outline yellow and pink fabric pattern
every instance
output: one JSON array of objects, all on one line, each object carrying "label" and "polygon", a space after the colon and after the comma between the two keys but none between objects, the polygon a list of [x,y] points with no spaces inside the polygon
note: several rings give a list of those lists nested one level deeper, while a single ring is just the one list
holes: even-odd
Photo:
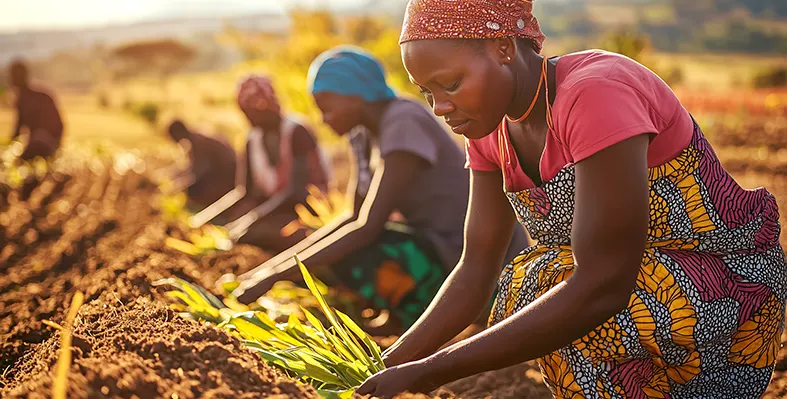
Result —
[{"label": "yellow and pink fabric pattern", "polygon": [[[779,349],[787,295],[787,268],[783,251],[779,243],[780,226],[777,205],[773,196],[764,189],[743,190],[724,169],[696,123],[692,140],[686,149],[669,163],[649,169],[650,191],[650,219],[647,244],[636,285],[627,308],[583,338],[538,360],[546,382],[556,398],[758,398],[767,387]],[[512,315],[570,276],[575,268],[570,238],[574,208],[574,165],[569,165],[541,186],[507,194],[520,220],[538,243],[524,252],[504,268],[498,288],[499,294],[489,323],[495,324]]]}]

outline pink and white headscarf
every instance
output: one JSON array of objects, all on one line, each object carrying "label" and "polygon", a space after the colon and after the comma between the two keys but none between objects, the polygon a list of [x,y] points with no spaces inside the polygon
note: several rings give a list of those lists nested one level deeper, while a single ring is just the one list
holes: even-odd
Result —
[{"label": "pink and white headscarf", "polygon": [[270,78],[262,75],[254,75],[246,78],[240,85],[237,99],[239,107],[246,110],[252,110],[269,111],[278,114],[282,111]]}]

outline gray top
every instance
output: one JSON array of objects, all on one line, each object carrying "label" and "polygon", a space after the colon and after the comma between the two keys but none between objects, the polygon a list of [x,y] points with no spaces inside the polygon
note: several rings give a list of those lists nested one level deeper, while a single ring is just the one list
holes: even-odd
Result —
[{"label": "gray top", "polygon": [[[359,170],[359,180],[369,179],[380,159],[391,152],[404,151],[414,154],[428,162],[429,168],[417,177],[395,208],[405,217],[409,226],[432,242],[448,270],[452,269],[462,256],[464,224],[468,204],[469,190],[469,172],[465,167],[465,154],[437,119],[422,104],[402,98],[393,101],[387,108],[381,120],[379,138],[370,138],[367,131],[355,132],[350,139]],[[518,225],[505,260],[510,260],[528,244],[522,227]],[[359,193],[365,196],[369,181],[358,181]]]}]

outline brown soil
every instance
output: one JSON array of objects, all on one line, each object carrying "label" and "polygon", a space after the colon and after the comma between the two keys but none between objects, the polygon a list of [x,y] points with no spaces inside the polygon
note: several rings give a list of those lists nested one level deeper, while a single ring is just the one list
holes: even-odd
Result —
[{"label": "brown soil", "polygon": [[[151,282],[174,275],[208,287],[225,272],[243,273],[266,259],[266,255],[254,247],[239,246],[230,251],[193,258],[162,246],[166,235],[182,236],[183,230],[163,222],[150,203],[155,189],[145,176],[130,172],[121,176],[107,169],[97,173],[84,168],[68,176],[52,175],[28,180],[22,189],[12,190],[0,185],[0,384],[0,397],[50,397],[54,365],[58,359],[60,333],[42,324],[43,319],[61,323],[74,292],[83,291],[86,303],[81,307],[74,328],[73,360],[68,383],[68,398],[229,397],[236,398],[281,395],[285,397],[317,397],[316,391],[291,381],[262,363],[256,356],[242,347],[237,339],[223,331],[182,318],[167,308]],[[458,394],[465,398],[496,397],[542,398],[546,391],[529,366],[520,366],[460,381],[439,392],[444,398]]]},{"label": "brown soil", "polygon": [[246,271],[266,259],[265,254],[253,247],[238,247],[228,252],[205,256],[197,260],[163,247],[164,238],[178,229],[162,222],[150,203],[155,189],[144,176],[132,173],[121,176],[108,169],[96,173],[83,169],[69,178],[51,175],[29,181],[19,190],[0,189],[0,265],[0,397],[50,397],[53,368],[58,356],[59,333],[43,325],[42,320],[61,322],[70,299],[77,290],[85,293],[86,303],[80,310],[74,330],[74,359],[69,377],[69,398],[106,397],[256,397],[281,394],[285,397],[318,397],[313,389],[297,384],[264,365],[254,354],[242,348],[238,340],[220,330],[181,318],[160,302],[152,302],[160,296],[150,283],[161,278],[177,276],[208,286],[223,273]]},{"label": "brown soil", "polygon": [[[143,298],[124,304],[110,291],[81,308],[79,322],[74,329],[74,358],[69,375],[68,398],[110,397],[225,398],[253,398],[276,395],[283,397],[308,398],[318,397],[313,389],[288,379],[272,369],[264,366],[254,354],[244,349],[239,340],[217,329],[186,320],[164,306]],[[52,376],[51,369],[59,357],[57,334],[19,362],[13,387],[4,393],[11,397],[46,397],[51,390]]]},{"label": "brown soil", "polygon": [[[66,308],[75,292],[84,292],[85,301],[76,320],[72,367],[69,374],[68,398],[228,397],[237,398],[279,395],[286,397],[317,397],[315,390],[296,384],[263,364],[254,354],[244,349],[236,338],[222,331],[181,318],[166,307],[152,281],[176,275],[209,288],[222,273],[244,273],[268,257],[258,249],[240,245],[231,251],[193,258],[164,247],[164,237],[183,234],[182,229],[164,222],[151,204],[156,189],[145,176],[130,171],[121,176],[110,168],[97,168],[93,165],[26,179],[22,187],[12,190],[0,183],[0,397],[50,397],[54,365],[57,360],[60,334],[42,323],[44,319],[62,323]],[[536,367],[526,364],[457,381],[435,393],[441,397],[484,398],[550,398]],[[729,168],[748,186],[764,184],[781,200],[780,206],[787,207],[787,187],[781,181],[787,172],[769,173],[751,162],[728,160]],[[787,350],[782,349],[774,378],[765,398],[787,397]],[[427,396],[401,395],[405,398]]]}]

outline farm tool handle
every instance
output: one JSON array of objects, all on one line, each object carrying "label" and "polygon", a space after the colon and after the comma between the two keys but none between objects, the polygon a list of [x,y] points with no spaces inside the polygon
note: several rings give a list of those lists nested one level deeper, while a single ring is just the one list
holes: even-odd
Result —
[{"label": "farm tool handle", "polygon": [[247,176],[246,164],[245,160],[246,154],[241,154],[241,161],[236,168],[235,173],[235,188],[226,194],[218,200],[191,218],[190,223],[191,227],[196,228],[201,227],[212,220],[223,212],[239,202],[246,194],[247,190],[246,186]]},{"label": "farm tool handle", "polygon": [[258,206],[240,218],[226,225],[225,227],[228,231],[231,238],[235,240],[245,234],[252,225],[257,221],[267,216],[283,204],[288,197],[287,193],[274,196],[269,200]]},{"label": "farm tool handle", "polygon": [[237,187],[226,194],[218,200],[210,205],[206,208],[195,215],[190,220],[190,224],[193,228],[197,228],[201,227],[212,220],[220,214],[239,202],[245,195],[246,189],[242,187]]}]

